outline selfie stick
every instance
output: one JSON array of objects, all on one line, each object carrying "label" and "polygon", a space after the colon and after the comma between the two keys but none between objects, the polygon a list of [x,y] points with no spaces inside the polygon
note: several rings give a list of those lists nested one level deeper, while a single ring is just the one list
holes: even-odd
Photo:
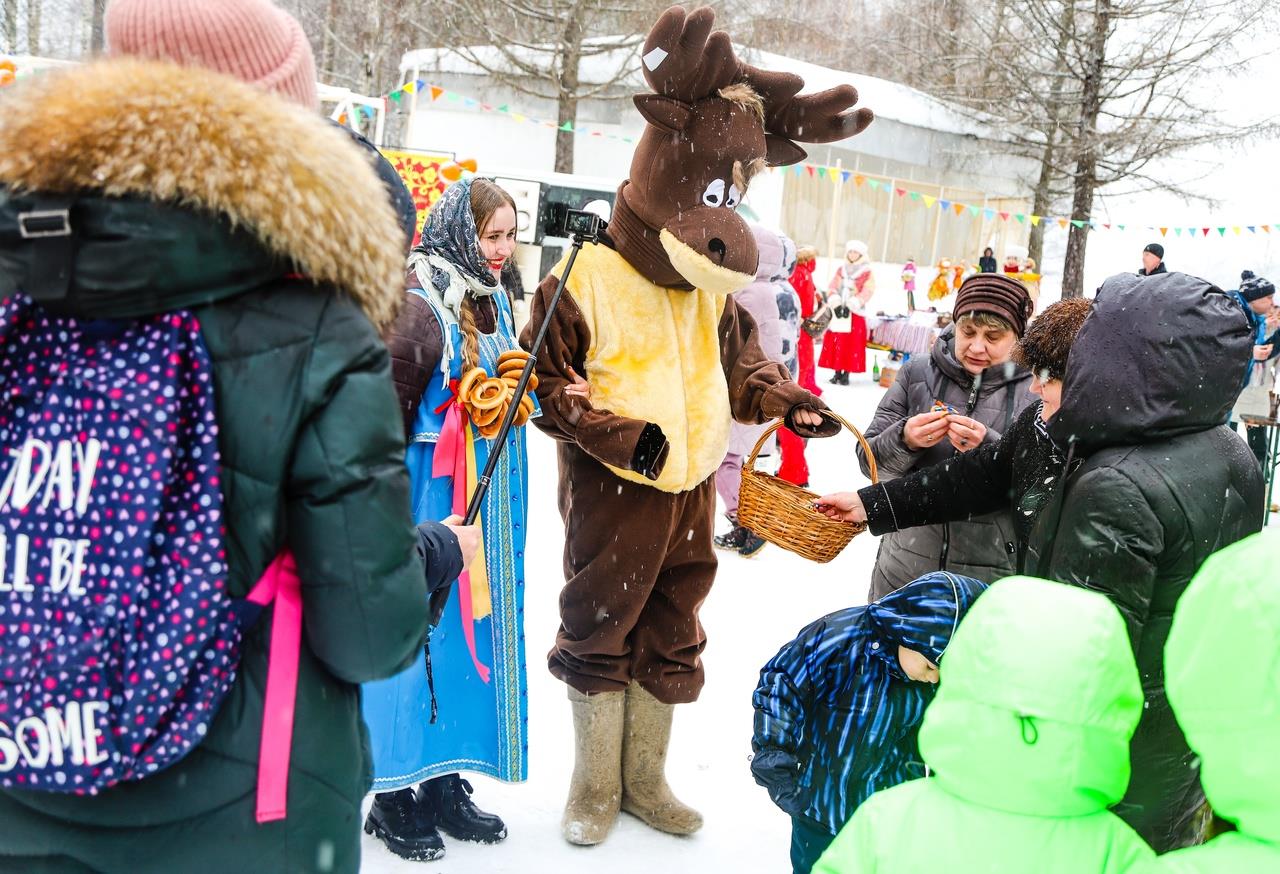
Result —
[{"label": "selfie stick", "polygon": [[[574,233],[572,240],[572,250],[532,345],[528,359],[513,393],[513,399],[522,399],[536,364],[538,351],[542,346],[559,301],[565,288],[566,282],[578,254],[587,240],[597,242],[598,231],[604,227],[605,222],[601,221],[594,233]],[[496,437],[491,443],[491,450],[483,471],[478,480],[464,519],[463,525],[473,525],[479,514],[482,503],[491,483],[491,478],[504,450],[506,441],[519,407],[518,401],[509,404]]]}]

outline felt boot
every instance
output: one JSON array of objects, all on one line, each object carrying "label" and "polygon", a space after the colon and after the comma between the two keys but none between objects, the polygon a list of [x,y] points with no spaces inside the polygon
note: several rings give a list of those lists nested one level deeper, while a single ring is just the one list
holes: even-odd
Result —
[{"label": "felt boot", "polygon": [[634,681],[626,690],[625,725],[622,754],[622,808],[655,829],[672,834],[687,835],[698,831],[704,823],[701,814],[676,799],[665,779],[665,765],[671,730],[674,705],[662,703]]},{"label": "felt boot", "polygon": [[569,843],[585,846],[601,843],[607,836],[619,813],[622,794],[621,774],[624,692],[611,692],[586,695],[570,687],[568,693],[572,708],[575,740],[575,762],[562,823],[562,834]]}]

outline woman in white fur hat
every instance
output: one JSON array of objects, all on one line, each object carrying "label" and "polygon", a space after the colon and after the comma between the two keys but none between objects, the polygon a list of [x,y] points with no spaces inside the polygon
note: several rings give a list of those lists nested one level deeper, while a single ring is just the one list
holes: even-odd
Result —
[{"label": "woman in white fur hat", "polygon": [[875,280],[871,270],[867,243],[857,240],[849,240],[845,246],[845,262],[836,271],[829,285],[827,301],[834,312],[829,328],[825,335],[818,366],[836,371],[830,383],[838,385],[849,385],[849,374],[866,372],[866,355],[867,323],[861,314],[875,292]]}]

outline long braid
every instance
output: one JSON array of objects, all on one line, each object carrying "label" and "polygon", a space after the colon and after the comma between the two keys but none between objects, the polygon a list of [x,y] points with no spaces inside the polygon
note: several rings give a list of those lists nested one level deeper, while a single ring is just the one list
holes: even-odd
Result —
[{"label": "long braid", "polygon": [[459,321],[463,342],[462,356],[463,374],[475,367],[479,366],[479,347],[478,332],[474,310],[474,301],[470,295],[464,295],[460,308]]}]

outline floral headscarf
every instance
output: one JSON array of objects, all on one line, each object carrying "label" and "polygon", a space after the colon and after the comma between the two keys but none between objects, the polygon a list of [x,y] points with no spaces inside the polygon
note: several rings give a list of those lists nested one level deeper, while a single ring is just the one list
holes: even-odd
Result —
[{"label": "floral headscarf", "polygon": [[478,231],[471,207],[471,179],[465,179],[452,184],[432,207],[424,224],[420,243],[411,253],[409,264],[441,294],[449,308],[456,313],[464,293],[469,292],[476,297],[492,295],[502,287],[493,275],[480,251]]}]

